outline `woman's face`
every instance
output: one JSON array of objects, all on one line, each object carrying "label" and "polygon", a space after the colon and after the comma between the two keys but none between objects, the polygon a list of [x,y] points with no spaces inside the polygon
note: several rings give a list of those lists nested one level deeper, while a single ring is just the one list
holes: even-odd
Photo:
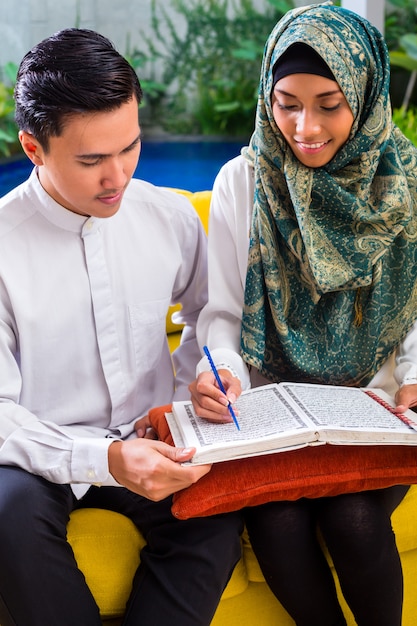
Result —
[{"label": "woman's face", "polygon": [[349,137],[354,118],[346,99],[336,82],[330,79],[318,75],[306,74],[293,74],[280,79],[274,87],[272,98],[272,108],[275,121],[285,139],[300,162],[309,167],[314,168],[324,166],[333,158]]}]

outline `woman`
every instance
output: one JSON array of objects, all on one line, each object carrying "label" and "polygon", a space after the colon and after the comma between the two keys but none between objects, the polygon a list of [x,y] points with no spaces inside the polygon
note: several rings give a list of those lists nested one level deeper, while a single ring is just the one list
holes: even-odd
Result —
[{"label": "woman", "polygon": [[[200,362],[198,379],[190,387],[196,412],[210,420],[231,421],[226,407],[247,387],[282,380],[381,387],[395,397],[400,410],[417,405],[417,215],[417,151],[392,123],[389,96],[389,56],[382,36],[369,22],[349,11],[327,3],[291,10],[276,26],[267,41],[263,60],[255,128],[249,147],[222,168],[214,184],[209,233],[209,302],[201,314],[198,331],[200,344],[208,344],[228,396],[219,391],[205,358]],[[383,490],[292,502],[277,502],[247,509],[246,521],[251,541],[269,586],[299,626],[337,626],[346,624],[317,532],[318,527],[332,557],[345,598],[360,626],[401,626],[402,572],[389,517],[408,489],[401,486]]]}]

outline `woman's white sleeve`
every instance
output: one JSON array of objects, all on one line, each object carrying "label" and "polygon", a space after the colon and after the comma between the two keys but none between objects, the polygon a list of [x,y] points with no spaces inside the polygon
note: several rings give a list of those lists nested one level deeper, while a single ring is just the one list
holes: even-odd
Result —
[{"label": "woman's white sleeve", "polygon": [[[241,156],[222,167],[214,183],[209,222],[208,253],[209,299],[200,315],[197,327],[197,336],[200,348],[207,344],[218,369],[226,368],[239,377],[244,389],[249,387],[249,373],[246,365],[240,356],[240,336],[249,240],[249,231],[253,199],[253,186],[252,169]],[[207,360],[204,356],[197,367],[197,374],[210,368]]]},{"label": "woman's white sleeve", "polygon": [[417,323],[416,321],[406,336],[397,349],[396,364],[394,375],[397,382],[400,387],[406,384],[417,384]]}]

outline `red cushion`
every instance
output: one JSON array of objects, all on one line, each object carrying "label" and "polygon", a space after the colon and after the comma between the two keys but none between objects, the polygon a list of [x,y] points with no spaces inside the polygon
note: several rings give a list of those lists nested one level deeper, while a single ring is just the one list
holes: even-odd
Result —
[{"label": "red cushion", "polygon": [[[213,464],[211,471],[190,487],[174,494],[172,512],[179,519],[204,516],[227,512],[276,500],[295,500],[302,497],[315,498],[387,487],[398,484],[408,484],[417,483],[417,446],[387,445],[326,445],[308,446],[300,449]],[[171,405],[151,409],[149,414],[152,425],[157,432],[161,440],[173,445],[173,440],[164,415],[171,410]]]}]

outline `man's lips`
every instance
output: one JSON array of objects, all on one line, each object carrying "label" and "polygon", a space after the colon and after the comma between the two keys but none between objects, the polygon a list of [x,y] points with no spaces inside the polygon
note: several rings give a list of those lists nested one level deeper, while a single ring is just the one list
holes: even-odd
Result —
[{"label": "man's lips", "polygon": [[122,190],[115,193],[111,192],[113,193],[107,195],[97,196],[97,199],[102,203],[111,205],[116,203],[120,201],[123,195],[123,190]]}]

